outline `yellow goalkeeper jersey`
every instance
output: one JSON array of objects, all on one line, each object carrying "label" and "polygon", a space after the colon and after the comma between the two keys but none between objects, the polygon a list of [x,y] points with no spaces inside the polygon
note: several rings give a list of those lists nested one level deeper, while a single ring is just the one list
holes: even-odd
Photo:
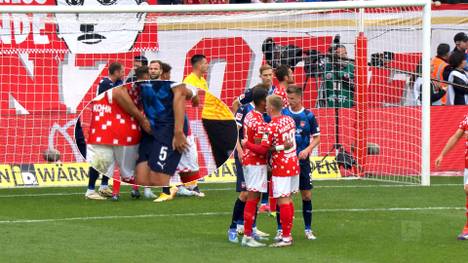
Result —
[{"label": "yellow goalkeeper jersey", "polygon": [[[210,120],[234,120],[234,118],[228,107],[219,99],[211,94],[207,92],[205,95],[205,100],[202,112],[202,118]],[[203,76],[199,77],[195,74],[191,73],[182,81],[185,83],[204,90],[208,92],[208,85],[206,81]]]}]

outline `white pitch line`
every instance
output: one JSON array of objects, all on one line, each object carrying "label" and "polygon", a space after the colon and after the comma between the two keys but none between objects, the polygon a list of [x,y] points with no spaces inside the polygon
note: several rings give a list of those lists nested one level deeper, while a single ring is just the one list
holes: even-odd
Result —
[{"label": "white pitch line", "polygon": [[[385,184],[387,185],[340,185],[332,186],[334,185],[322,186],[315,186],[314,188],[318,189],[325,188],[379,188],[383,187],[384,188],[417,187],[425,188],[427,186],[415,185],[391,185]],[[84,195],[84,191],[82,192],[70,192],[48,193],[26,194],[21,194],[1,195],[0,193],[0,198],[4,198],[27,197],[33,197],[56,196],[63,196],[80,195]],[[435,184],[428,187],[462,187],[462,184]],[[209,189],[201,189],[204,191],[234,191],[236,188],[211,188],[213,189],[207,188]],[[128,192],[121,192],[124,193],[130,193]],[[8,189],[3,189],[6,191]]]},{"label": "white pitch line", "polygon": [[[51,193],[47,193],[27,194],[21,194],[1,195],[0,193],[0,198],[6,198],[25,197],[34,197],[53,196],[64,196],[79,195],[83,195],[84,197],[85,191],[82,192],[65,192]],[[235,188],[215,188],[211,189],[201,189],[204,191],[222,191],[235,190]],[[127,191],[125,192],[121,192],[121,194],[129,193],[131,193]]]},{"label": "white pitch line", "polygon": [[[78,217],[60,218],[38,219],[28,219],[6,220],[1,220],[0,224],[12,224],[35,223],[60,222],[73,221],[88,221],[99,220],[122,219],[154,218],[165,217],[182,217],[205,216],[222,216],[229,215],[233,212],[207,212],[203,213],[188,213],[166,214],[153,214],[131,215],[98,216],[88,217]],[[401,208],[397,207],[391,208],[360,208],[338,209],[315,209],[313,213],[342,212],[394,212],[417,211],[446,210],[464,210],[464,207],[405,207]],[[296,213],[302,212],[302,210],[295,210]]]}]

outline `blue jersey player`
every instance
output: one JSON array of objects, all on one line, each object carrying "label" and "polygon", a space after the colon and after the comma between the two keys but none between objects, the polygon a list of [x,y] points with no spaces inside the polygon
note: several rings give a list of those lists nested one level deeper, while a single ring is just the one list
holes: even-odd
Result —
[{"label": "blue jersey player", "polygon": [[170,81],[147,81],[140,83],[140,94],[145,114],[150,121],[152,132],[154,139],[148,161],[148,164],[151,170],[149,178],[149,182],[139,182],[138,184],[157,186],[168,186],[171,177],[175,172],[181,158],[181,154],[188,146],[186,136],[188,129],[187,123],[184,122],[185,110],[185,99],[192,91],[186,88],[185,84],[181,84]]},{"label": "blue jersey player", "polygon": [[[237,230],[238,226],[243,226],[243,219],[245,204],[247,200],[247,195],[248,193],[246,187],[241,160],[242,160],[243,152],[240,142],[244,137],[243,123],[246,115],[255,108],[254,103],[249,103],[239,107],[235,114],[235,118],[238,128],[238,133],[239,139],[234,154],[236,169],[236,190],[239,194],[234,206],[231,224],[228,231],[228,238],[230,242],[238,243],[237,232],[243,233],[242,227],[239,227],[239,231]],[[265,100],[268,94],[265,88],[261,84],[256,86],[252,90],[252,101]],[[269,235],[256,229],[254,222],[253,234],[256,239],[261,239],[266,237]],[[271,120],[265,112],[264,117],[265,122],[269,122]]]},{"label": "blue jersey player", "polygon": [[288,108],[284,108],[282,113],[293,118],[296,125],[296,130],[295,139],[300,166],[300,175],[299,190],[301,191],[303,207],[303,215],[305,227],[305,234],[307,239],[312,240],[316,239],[311,229],[312,215],[311,189],[313,188],[311,181],[311,167],[309,157],[315,147],[317,147],[320,142],[320,130],[316,119],[313,113],[302,106],[302,88],[293,85],[288,87],[287,92],[288,101],[290,106]]},{"label": "blue jersey player", "polygon": [[[259,76],[262,82],[261,83],[265,89],[267,89],[269,95],[273,94],[275,88],[276,87],[272,85],[273,74],[273,70],[271,66],[267,64],[265,64],[260,67],[259,71],[260,75]],[[234,100],[232,107],[232,113],[236,113],[239,107],[243,105],[247,105],[253,101],[253,88],[246,90],[243,94]]]}]

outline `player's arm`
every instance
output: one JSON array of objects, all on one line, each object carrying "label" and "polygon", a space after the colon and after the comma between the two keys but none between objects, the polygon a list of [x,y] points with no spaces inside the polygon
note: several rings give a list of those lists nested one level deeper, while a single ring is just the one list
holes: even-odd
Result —
[{"label": "player's arm", "polygon": [[199,99],[200,101],[198,94],[198,89],[195,87],[191,85],[187,84],[185,84],[186,86],[186,99],[191,101],[193,107],[198,107],[199,105]]},{"label": "player's arm", "polygon": [[464,133],[465,132],[461,129],[457,129],[457,131],[450,137],[445,146],[440,154],[437,158],[435,162],[436,167],[439,167],[442,162],[443,159],[447,153],[451,151],[458,141],[463,137]]},{"label": "player's arm", "polygon": [[[241,129],[243,125],[244,115],[245,115],[243,109],[241,108],[240,110],[239,108],[235,114],[235,118],[238,134],[240,133],[240,129]],[[236,143],[236,148],[239,159],[242,165],[242,158],[244,154],[242,146],[238,135],[238,139]]]},{"label": "player's arm", "polygon": [[233,102],[231,109],[233,113],[236,113],[238,111],[240,104],[239,100],[237,99],[236,98]]},{"label": "player's arm", "polygon": [[245,138],[242,142],[244,146],[244,148],[247,148],[253,152],[261,155],[265,155],[268,151],[279,151],[287,149],[290,149],[287,146],[283,145],[273,145],[273,135],[274,131],[269,130],[264,133],[262,140],[260,144],[256,144],[248,141]]},{"label": "player's arm", "polygon": [[236,112],[240,106],[245,105],[253,101],[252,95],[253,97],[252,89],[248,89],[244,94],[235,99],[232,105],[232,112]]},{"label": "player's arm", "polygon": [[310,155],[311,154],[313,149],[320,143],[320,135],[316,135],[311,138],[309,146],[307,147],[299,153],[298,158],[302,160],[307,159]]},{"label": "player's arm", "polygon": [[[238,137],[238,139],[236,143],[236,149],[239,159],[239,160],[242,165],[242,158],[244,154],[244,152],[240,141]],[[238,134],[239,132],[239,131],[241,127],[239,126],[237,126]]]},{"label": "player's arm", "polygon": [[308,120],[310,127],[311,139],[308,147],[307,147],[302,151],[298,154],[299,159],[307,159],[310,155],[315,147],[317,147],[320,142],[320,131],[317,120],[316,120],[315,116],[311,113],[309,113],[308,116]]},{"label": "player's arm", "polygon": [[184,124],[185,108],[186,92],[186,88],[185,84],[180,84],[172,88],[174,97],[173,100],[173,108],[175,121],[174,125],[174,129],[173,148],[179,152],[183,152],[188,146],[187,140],[183,130]]},{"label": "player's arm", "polygon": [[262,144],[258,144],[252,143],[246,140],[242,142],[244,142],[244,147],[248,149],[257,154],[264,155],[267,153],[270,148],[268,145]]},{"label": "player's arm", "polygon": [[120,87],[116,88],[115,88],[111,91],[112,93],[112,97],[123,110],[138,121],[143,129],[148,133],[151,133],[151,129],[150,124],[148,120],[143,114],[136,106],[133,102],[128,93],[127,89],[123,86]]},{"label": "player's arm", "polygon": [[242,142],[243,146],[248,149],[255,153],[262,155],[265,155],[268,151],[272,152],[274,151],[278,151],[287,150],[291,148],[292,143],[288,144],[273,146],[266,145],[265,143],[257,144],[250,142],[245,139]]}]

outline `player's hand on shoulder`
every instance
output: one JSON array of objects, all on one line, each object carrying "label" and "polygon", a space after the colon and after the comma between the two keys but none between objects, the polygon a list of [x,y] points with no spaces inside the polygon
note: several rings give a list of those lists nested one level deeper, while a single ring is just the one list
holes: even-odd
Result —
[{"label": "player's hand on shoulder", "polygon": [[188,147],[189,146],[185,135],[183,132],[176,132],[174,133],[173,144],[173,148],[181,153],[185,151]]}]

